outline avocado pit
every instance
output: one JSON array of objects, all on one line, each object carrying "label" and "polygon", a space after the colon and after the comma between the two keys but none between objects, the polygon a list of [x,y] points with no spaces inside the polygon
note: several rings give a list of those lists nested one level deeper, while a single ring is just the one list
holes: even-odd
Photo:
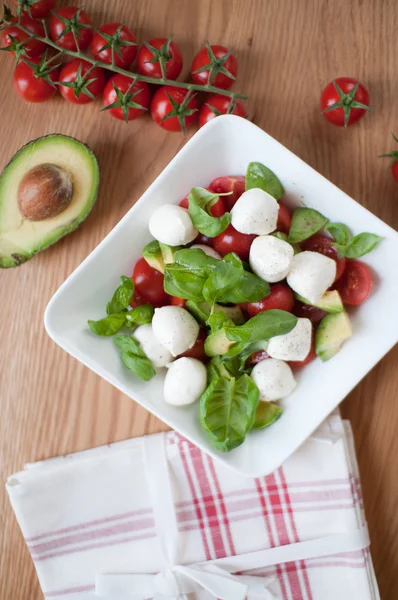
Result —
[{"label": "avocado pit", "polygon": [[52,163],[43,163],[33,168],[25,174],[18,188],[18,205],[21,215],[26,219],[32,221],[40,221],[54,217],[64,211],[69,205],[73,196],[73,183],[70,174],[64,169]]}]

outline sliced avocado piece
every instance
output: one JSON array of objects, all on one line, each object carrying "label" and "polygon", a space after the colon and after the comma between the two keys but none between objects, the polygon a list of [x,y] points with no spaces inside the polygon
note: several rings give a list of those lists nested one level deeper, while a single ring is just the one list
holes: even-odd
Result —
[{"label": "sliced avocado piece", "polygon": [[228,339],[224,329],[222,328],[209,334],[206,339],[204,347],[206,355],[211,357],[225,354],[235,343],[235,342]]},{"label": "sliced avocado piece", "polygon": [[142,256],[151,267],[159,272],[164,273],[164,262],[160,244],[157,240],[153,240],[144,247],[142,251]]},{"label": "sliced avocado piece", "polygon": [[[52,134],[29,142],[16,153],[0,175],[0,268],[15,267],[25,262],[78,227],[88,216],[97,197],[99,182],[99,164],[93,152],[83,143],[73,138],[59,134]],[[45,169],[50,170],[58,176],[48,182],[43,175]],[[58,198],[57,193],[62,187],[67,193]],[[31,196],[32,188],[35,193]]]},{"label": "sliced avocado piece", "polygon": [[[196,302],[187,300],[187,307],[196,319],[205,324],[211,313],[211,305],[205,301],[201,302]],[[225,317],[230,320],[236,325],[242,325],[245,321],[244,316],[239,306],[223,306],[215,303],[214,308],[214,312],[220,312],[224,313]]]},{"label": "sliced avocado piece", "polygon": [[276,404],[272,402],[266,401],[259,401],[256,411],[255,418],[252,428],[250,428],[254,430],[266,428],[275,422],[282,415],[283,411],[281,407]]},{"label": "sliced avocado piece", "polygon": [[344,341],[352,335],[352,329],[351,324],[347,315],[344,311],[339,313],[326,315],[321,321],[317,329],[315,343],[317,354],[323,362],[328,360],[334,356],[340,349]]},{"label": "sliced avocado piece", "polygon": [[181,247],[183,246],[169,246],[160,242],[159,243],[160,248],[163,258],[163,260],[164,264],[173,263],[175,262],[175,253],[183,248]]},{"label": "sliced avocado piece", "polygon": [[336,290],[325,292],[321,298],[314,305],[308,300],[298,294],[295,294],[296,299],[306,304],[314,306],[325,311],[329,313],[339,313],[345,310],[339,292]]}]

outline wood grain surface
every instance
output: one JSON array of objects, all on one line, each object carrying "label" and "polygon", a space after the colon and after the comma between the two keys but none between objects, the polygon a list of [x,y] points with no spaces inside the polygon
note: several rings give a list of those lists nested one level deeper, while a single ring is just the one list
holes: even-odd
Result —
[{"label": "wood grain surface", "polygon": [[[240,70],[236,87],[249,95],[248,107],[252,120],[367,208],[395,228],[398,224],[398,187],[378,155],[392,148],[391,131],[398,133],[398,88],[397,67],[398,45],[398,3],[394,0],[148,0],[141,3],[130,0],[85,0],[85,6],[97,26],[106,21],[126,21],[140,40],[173,33],[182,48],[186,62],[183,75],[188,73],[191,56],[207,40],[236,48]],[[15,94],[12,82],[13,60],[3,52],[0,57],[1,84],[0,89],[0,169],[20,146],[32,139],[55,131],[75,136],[89,144],[100,158],[102,179],[100,196],[90,217],[77,231],[18,269],[0,271],[0,463],[1,481],[25,463],[167,428],[163,424],[65,353],[50,340],[43,327],[43,313],[48,301],[63,281],[101,241],[184,144],[184,136],[164,132],[147,117],[127,125],[99,112],[100,103],[83,107],[67,104],[59,97],[44,105],[27,105]],[[398,482],[396,460],[398,452],[397,420],[398,352],[395,348],[343,402],[342,413],[352,421],[361,471],[365,504],[372,541],[372,554],[383,600],[395,600],[398,596]],[[32,563],[1,483],[0,494],[0,600],[37,600],[42,596]],[[361,123],[345,130],[331,126],[320,115],[318,105],[321,88],[332,78],[342,75],[357,76],[370,87],[372,110]]]}]

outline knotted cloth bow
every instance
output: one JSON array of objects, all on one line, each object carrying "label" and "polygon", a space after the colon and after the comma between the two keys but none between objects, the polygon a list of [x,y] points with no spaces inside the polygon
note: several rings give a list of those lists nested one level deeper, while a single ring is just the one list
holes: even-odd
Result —
[{"label": "knotted cloth bow", "polygon": [[274,580],[271,578],[239,575],[233,573],[275,565],[286,562],[302,560],[345,552],[358,551],[369,546],[368,531],[366,525],[347,533],[332,535],[312,540],[189,565],[181,565],[177,521],[165,445],[164,433],[144,437],[144,450],[148,480],[156,527],[164,559],[164,568],[158,574],[128,573],[99,573],[96,577],[96,595],[113,600],[188,600],[187,594],[195,594],[196,600],[207,600],[213,598],[224,600],[273,600],[277,597],[268,589]]}]

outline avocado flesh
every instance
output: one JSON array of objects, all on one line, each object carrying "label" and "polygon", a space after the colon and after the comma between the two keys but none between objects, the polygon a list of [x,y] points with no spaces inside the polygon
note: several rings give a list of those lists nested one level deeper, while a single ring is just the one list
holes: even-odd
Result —
[{"label": "avocado flesh", "polygon": [[159,242],[159,244],[164,264],[174,263],[175,261],[175,253],[184,248],[181,246],[170,246],[166,244]]},{"label": "avocado flesh", "polygon": [[234,341],[230,341],[227,337],[224,329],[221,328],[212,333],[210,333],[206,339],[204,348],[206,355],[211,357],[225,354],[235,343]]},{"label": "avocado flesh", "polygon": [[304,303],[318,308],[330,313],[339,313],[345,310],[339,292],[336,290],[325,292],[321,298],[314,304],[313,304],[308,300],[298,294],[295,294],[296,299]]},{"label": "avocado flesh", "polygon": [[347,315],[344,311],[339,313],[326,315],[321,321],[316,332],[316,352],[320,359],[324,362],[335,356],[340,349],[344,341],[352,335],[352,331],[351,324]]},{"label": "avocado flesh", "polygon": [[[99,167],[97,159],[91,150],[76,139],[59,134],[55,134],[39,138],[28,143],[15,154],[0,176],[0,268],[15,267],[27,261],[35,254],[46,248],[74,230],[88,215],[96,199],[99,185]],[[70,174],[73,182],[73,197],[68,207],[57,216],[41,221],[29,221],[21,216],[18,206],[18,188],[23,177],[34,167],[44,163],[52,163],[62,168]]]},{"label": "avocado flesh", "polygon": [[162,253],[159,242],[155,240],[146,245],[142,251],[142,255],[146,262],[154,269],[164,274],[164,263]]}]

